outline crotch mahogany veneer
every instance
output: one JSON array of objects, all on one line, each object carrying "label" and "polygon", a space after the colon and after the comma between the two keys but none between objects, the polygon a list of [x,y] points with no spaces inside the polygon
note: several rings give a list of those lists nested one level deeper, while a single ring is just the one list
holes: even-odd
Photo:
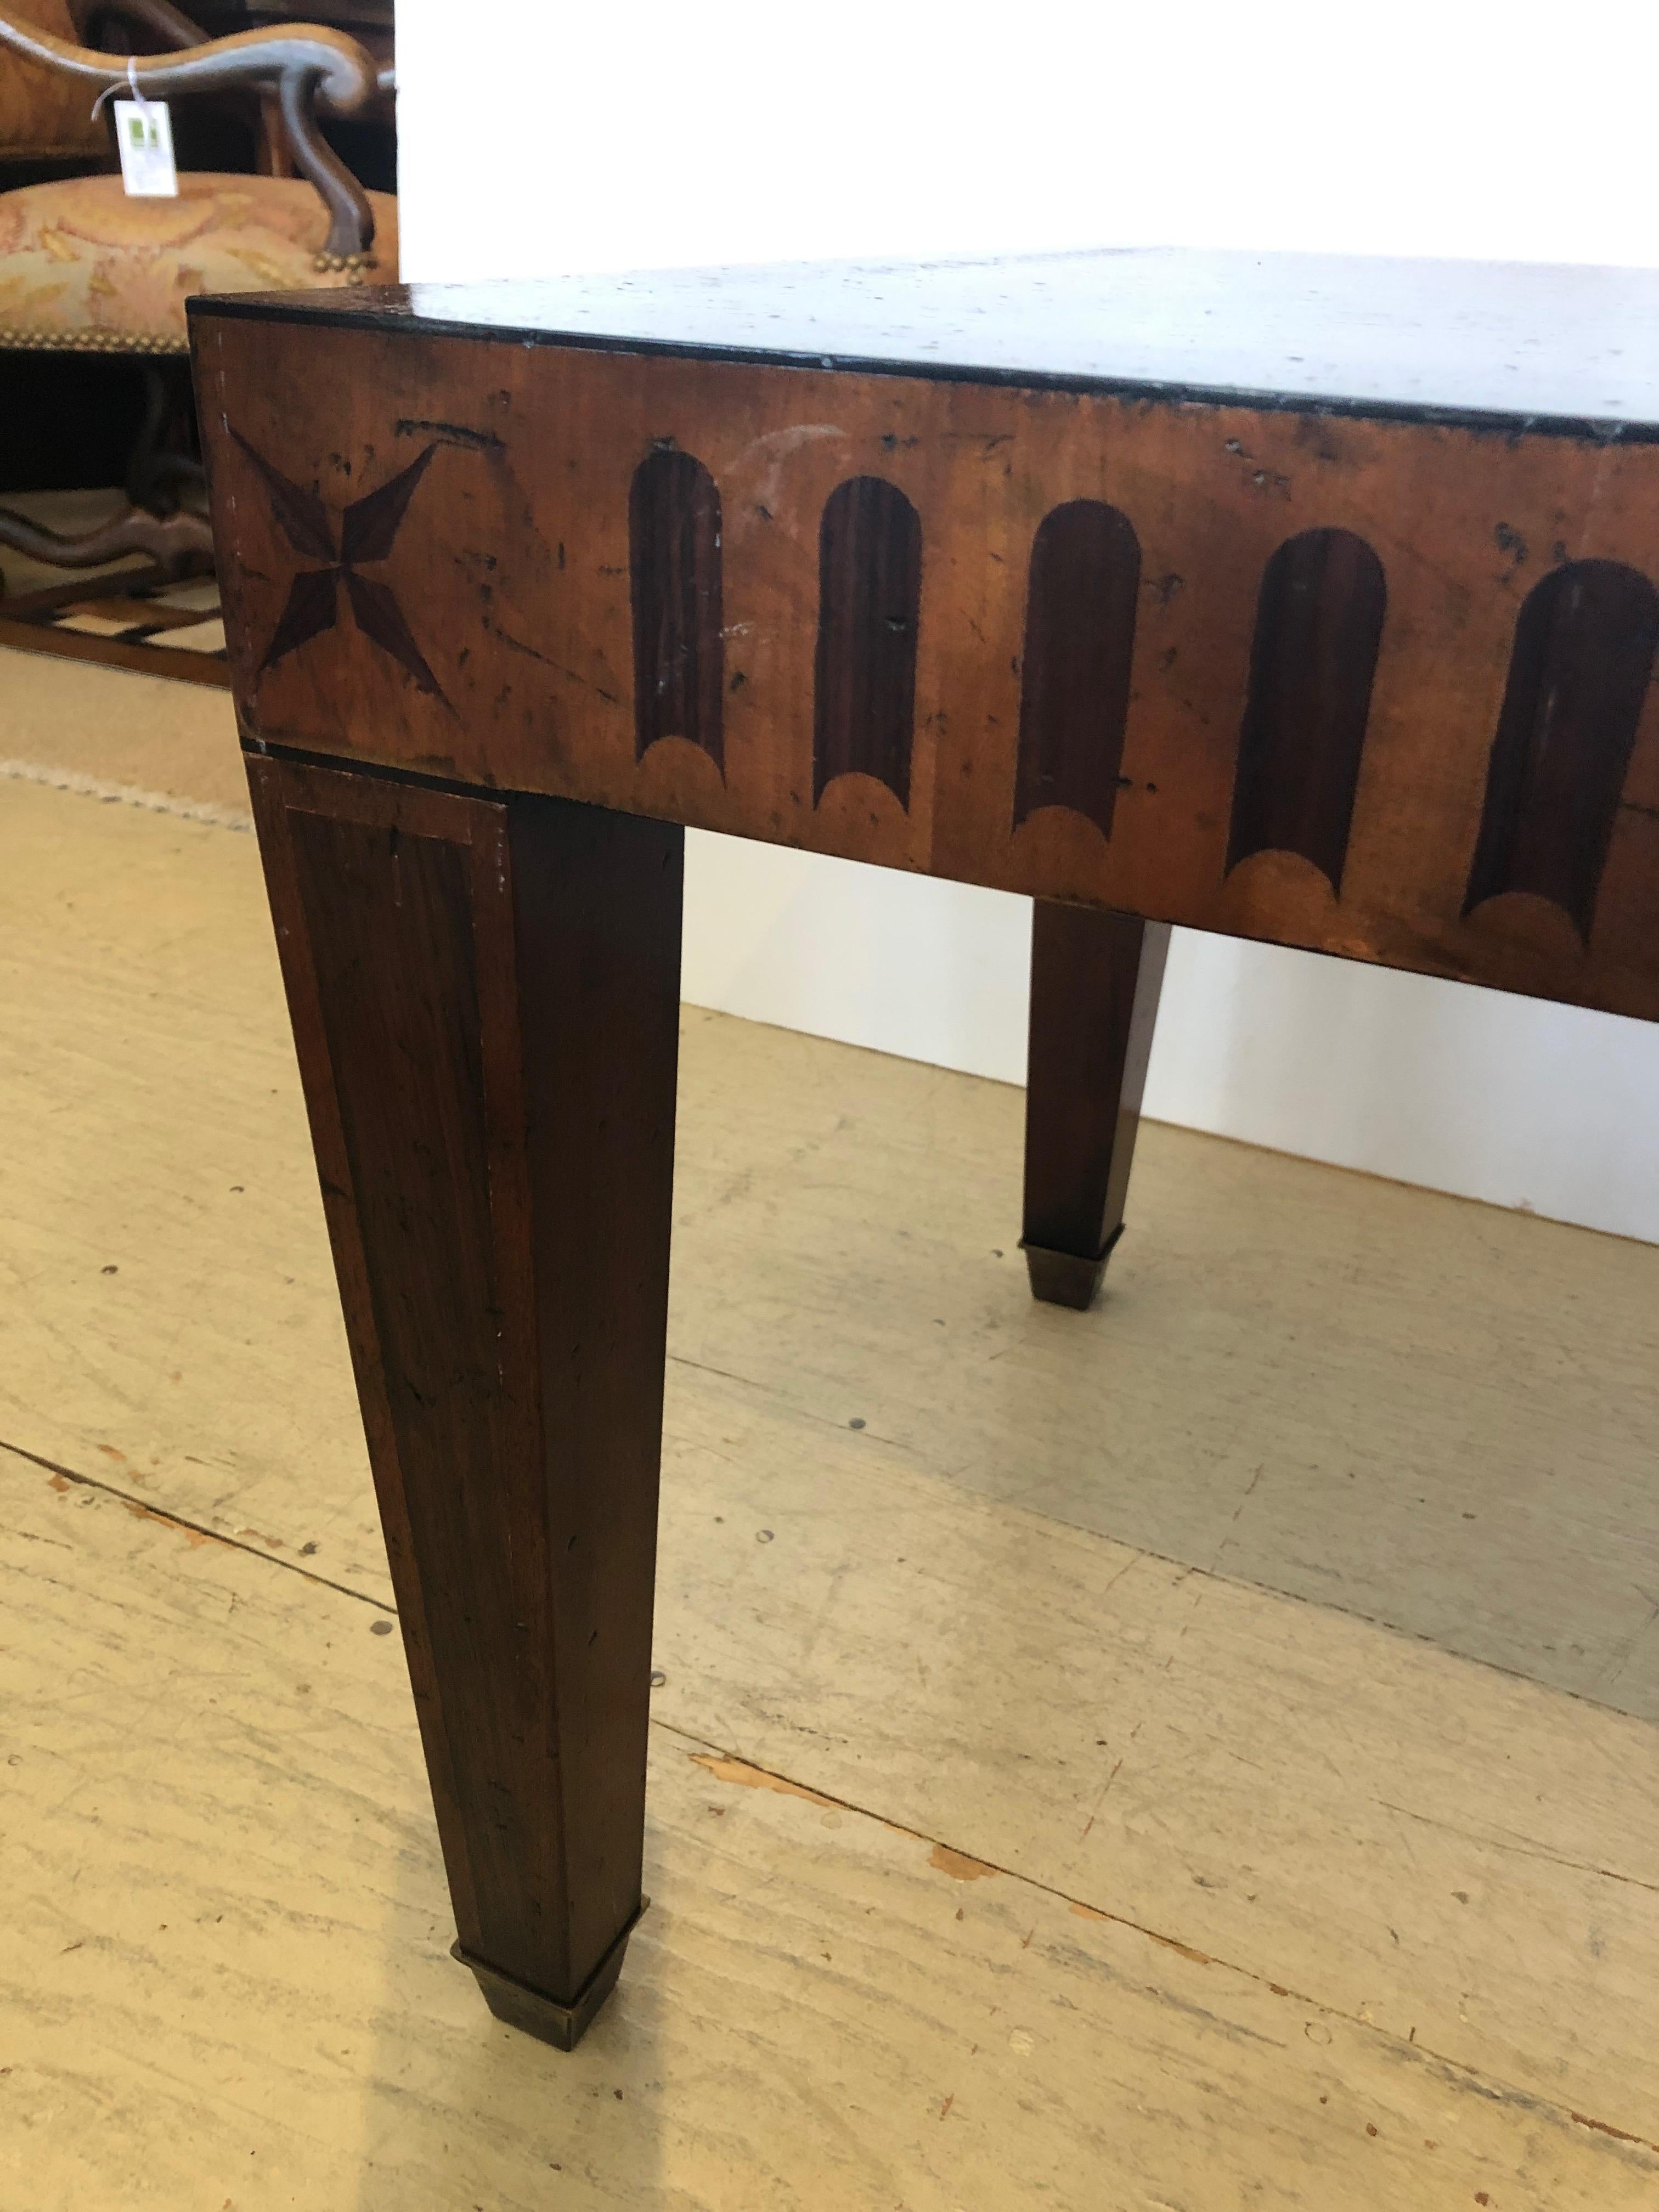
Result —
[{"label": "crotch mahogany veneer", "polygon": [[1170,924],[1225,932],[1655,1018],[1659,995],[1659,277],[1632,272],[1121,252],[891,269],[787,269],[191,303],[237,705],[308,1108],[464,1958],[499,2015],[568,2046],[611,1987],[638,1912],[675,1102],[683,824],[1030,893],[1036,908],[1024,1230],[1036,1294],[1086,1305],[1118,1231]]}]

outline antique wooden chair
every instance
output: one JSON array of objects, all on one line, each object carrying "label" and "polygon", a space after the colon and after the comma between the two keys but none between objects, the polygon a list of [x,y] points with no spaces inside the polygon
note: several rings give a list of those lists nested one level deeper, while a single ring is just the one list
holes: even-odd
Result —
[{"label": "antique wooden chair", "polygon": [[[147,380],[144,422],[127,472],[127,504],[100,528],[64,534],[0,506],[0,545],[65,570],[100,567],[129,554],[150,556],[145,574],[177,577],[211,568],[211,541],[201,466],[168,431],[189,410],[185,299],[195,293],[351,286],[397,275],[397,205],[392,196],[366,191],[324,139],[318,116],[357,117],[389,90],[388,75],[349,37],[320,27],[270,27],[210,40],[167,0],[0,0],[0,112],[40,96],[53,130],[75,149],[88,143],[70,111],[77,103],[88,118],[97,94],[125,95],[130,83],[151,100],[228,94],[258,99],[280,139],[286,175],[181,172],[175,198],[128,198],[118,173],[54,177],[0,193],[0,349],[51,355],[93,353],[131,359]],[[127,25],[142,43],[170,50],[131,57],[94,48],[86,39]],[[0,603],[8,636],[62,588]]]},{"label": "antique wooden chair", "polygon": [[[9,59],[0,70],[0,190],[113,166],[106,125],[91,113],[91,100],[82,86],[70,76]],[[67,0],[5,0],[7,15],[20,21],[64,35],[74,28]]]}]

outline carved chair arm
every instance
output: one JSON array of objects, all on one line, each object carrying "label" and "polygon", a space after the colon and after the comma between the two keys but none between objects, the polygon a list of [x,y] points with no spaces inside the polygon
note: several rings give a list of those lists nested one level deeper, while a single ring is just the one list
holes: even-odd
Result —
[{"label": "carved chair arm", "polygon": [[[168,0],[65,0],[76,38],[83,46],[118,53],[155,53],[190,49],[208,44],[210,34]],[[240,106],[245,99],[247,110],[257,117],[260,154],[255,166],[262,173],[282,178],[295,174],[295,163],[280,119],[276,94],[268,92],[256,95],[232,95],[230,103]],[[381,70],[379,90],[381,101],[386,100],[386,71]],[[136,35],[141,42],[134,48],[127,42]]]},{"label": "carved chair arm", "polygon": [[[240,89],[275,94],[295,164],[323,198],[331,221],[323,257],[327,265],[358,269],[368,258],[375,227],[368,195],[320,135],[315,117],[319,106],[338,117],[356,116],[373,100],[378,89],[378,66],[364,49],[345,34],[320,27],[260,28],[191,46],[187,52],[131,58],[98,52],[13,19],[0,0],[0,45],[43,66],[78,76],[100,89],[120,93],[132,79],[147,99]],[[143,9],[152,29],[173,9]]]}]

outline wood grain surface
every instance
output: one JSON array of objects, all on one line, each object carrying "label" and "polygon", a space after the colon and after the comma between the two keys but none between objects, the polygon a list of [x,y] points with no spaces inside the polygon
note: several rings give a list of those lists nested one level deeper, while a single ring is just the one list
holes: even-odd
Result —
[{"label": "wood grain surface", "polygon": [[1139,542],[1127,518],[1099,501],[1073,500],[1051,510],[1037,528],[1032,547],[1021,673],[1018,759],[1013,817],[1016,829],[1045,806],[1064,805],[1087,817],[1109,841],[1112,833],[1131,687],[1140,569]]},{"label": "wood grain surface", "polygon": [[[984,382],[519,343],[387,317],[356,328],[278,307],[194,319],[243,727],[252,740],[410,768],[471,786],[545,792],[770,841],[1644,1015],[1659,1017],[1659,708],[1646,681],[1659,446],[1573,434]],[[697,733],[668,731],[640,750],[639,612],[637,472],[663,450],[685,455],[719,499],[723,696],[720,758]],[[396,532],[367,567],[307,549],[289,526],[297,501],[333,517],[404,481],[424,471]],[[1105,510],[1121,550],[1061,546],[1065,515]],[[299,637],[285,613],[298,596],[319,608]]]},{"label": "wood grain surface", "polygon": [[667,446],[650,453],[635,471],[629,495],[629,569],[632,595],[636,753],[641,757],[659,740],[673,736],[701,747],[723,771],[724,644],[721,574],[721,507],[714,480],[690,456]]},{"label": "wood grain surface", "polygon": [[380,779],[253,760],[249,776],[341,1295],[463,1948],[471,1958],[568,2008],[637,1917],[672,1174],[683,832],[556,801],[468,799]]},{"label": "wood grain surface", "polygon": [[1029,1022],[1022,1237],[1034,1295],[1084,1310],[1092,1302],[1107,1258],[1121,1232],[1144,1089],[1169,946],[1168,927],[1042,900],[1034,913]]}]

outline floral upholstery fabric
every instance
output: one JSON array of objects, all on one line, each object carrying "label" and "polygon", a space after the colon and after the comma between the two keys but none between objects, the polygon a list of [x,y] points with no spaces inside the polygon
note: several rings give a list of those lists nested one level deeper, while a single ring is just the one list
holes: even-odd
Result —
[{"label": "floral upholstery fabric", "polygon": [[[111,154],[106,125],[90,115],[95,89],[82,81],[30,63],[9,52],[0,52],[0,161],[74,159],[106,161]],[[79,39],[64,0],[6,0],[7,11],[14,19],[77,44]]]},{"label": "floral upholstery fabric", "polygon": [[[179,177],[177,199],[127,198],[118,176],[93,176],[26,187],[0,196],[0,347],[151,353],[186,351],[185,300],[196,293],[338,287],[351,281],[344,271],[317,267],[330,221],[319,193],[304,180],[191,173]],[[370,194],[376,222],[373,264],[356,279],[388,283],[397,277],[397,202],[387,195]]]}]

